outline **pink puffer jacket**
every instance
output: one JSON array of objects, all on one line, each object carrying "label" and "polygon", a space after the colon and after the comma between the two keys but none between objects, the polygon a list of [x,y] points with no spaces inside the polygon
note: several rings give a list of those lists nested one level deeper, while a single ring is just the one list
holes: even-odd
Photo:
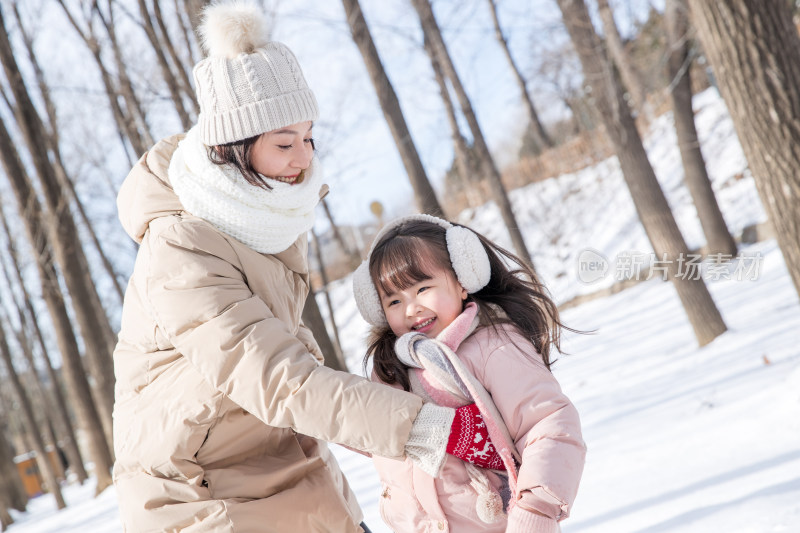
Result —
[{"label": "pink puffer jacket", "polygon": [[[492,327],[481,327],[461,344],[455,352],[490,394],[503,419],[522,458],[518,476],[519,497],[508,521],[504,517],[489,525],[479,519],[476,510],[477,492],[472,488],[464,462],[448,454],[440,477],[432,478],[410,462],[373,457],[383,485],[380,500],[381,516],[395,533],[442,532],[467,533],[517,531],[548,533],[559,531],[558,522],[567,516],[576,495],[583,468],[586,448],[581,436],[580,423],[577,411],[562,391],[553,374],[547,370],[533,346],[510,325],[501,325],[498,333]],[[503,482],[495,473],[486,471],[491,484],[496,491]]]}]

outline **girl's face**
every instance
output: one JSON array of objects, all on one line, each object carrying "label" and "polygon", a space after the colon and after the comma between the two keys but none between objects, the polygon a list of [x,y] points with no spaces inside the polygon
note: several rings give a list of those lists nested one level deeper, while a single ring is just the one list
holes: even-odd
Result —
[{"label": "girl's face", "polygon": [[390,295],[379,289],[382,307],[391,329],[398,337],[411,331],[423,333],[429,337],[435,337],[455,319],[463,311],[463,303],[467,296],[467,292],[459,283],[451,271],[442,269],[434,269],[429,278],[418,282],[403,290],[395,290]]},{"label": "girl's face", "polygon": [[268,178],[292,184],[298,183],[302,172],[310,166],[314,150],[312,134],[313,122],[307,121],[262,134],[255,142],[250,152],[250,161],[254,169],[260,174]]}]

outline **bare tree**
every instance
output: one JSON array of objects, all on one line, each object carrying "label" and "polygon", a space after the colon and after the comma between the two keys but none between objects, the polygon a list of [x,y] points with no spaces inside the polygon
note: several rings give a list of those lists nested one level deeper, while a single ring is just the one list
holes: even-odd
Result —
[{"label": "bare tree", "polygon": [[[114,396],[114,376],[111,355],[114,345],[114,334],[96,291],[73,218],[58,179],[48,148],[46,129],[31,98],[21,74],[6,31],[1,31],[0,36],[0,59],[13,96],[15,117],[40,183],[49,213],[45,226],[51,234],[50,241],[70,295],[73,309],[86,348],[87,362],[97,386],[98,404],[108,441],[111,441],[111,414]],[[0,23],[6,27],[1,8]],[[26,208],[25,204],[20,204],[20,211]]]},{"label": "bare tree", "polygon": [[0,160],[16,197],[20,215],[24,223],[26,236],[33,252],[41,286],[42,295],[51,317],[62,360],[62,367],[68,388],[70,402],[75,410],[80,425],[86,432],[91,460],[95,463],[98,493],[111,484],[110,470],[113,462],[98,411],[91,394],[88,381],[83,369],[77,341],[69,318],[56,271],[52,252],[39,204],[29,178],[4,122],[0,119]]},{"label": "bare tree", "polygon": [[[9,511],[9,507],[6,501],[6,496],[3,491],[4,487],[0,486],[0,531],[5,531],[7,527],[14,523],[13,517],[11,516]],[[0,461],[4,458],[0,457]]]},{"label": "bare tree", "polygon": [[[34,335],[38,343],[41,359],[52,387],[51,411],[55,416],[65,452],[79,483],[83,483],[88,477],[85,469],[73,426],[67,411],[67,403],[61,390],[37,316],[33,307],[33,301],[24,282],[15,243],[1,204],[0,206],[0,223],[5,231],[7,243],[6,254],[10,261],[17,285],[21,291],[23,304],[17,304],[20,323],[24,329],[33,329]],[[13,285],[4,264],[3,269],[9,288]],[[32,368],[35,363],[31,362]]]},{"label": "bare tree", "polygon": [[540,149],[544,149],[552,147],[553,143],[542,124],[527,88],[527,83],[513,57],[510,50],[507,39],[502,30],[499,20],[496,0],[488,0],[494,28],[495,36],[499,43],[510,65],[516,81],[519,86],[522,98],[529,116],[531,130]]},{"label": "bare tree", "polygon": [[210,4],[210,0],[184,0],[183,5],[193,31],[194,35],[197,36],[199,27],[201,22],[201,15],[203,8]]},{"label": "bare tree", "polygon": [[788,2],[755,0],[730,0],[726,2],[713,2],[689,0],[691,17],[728,109],[749,164],[762,202],[776,231],[777,240],[796,290],[800,295],[800,175],[797,170],[800,152],[800,42]]},{"label": "bare tree", "polygon": [[198,59],[195,52],[199,47],[198,41],[194,32],[194,28],[191,23],[191,18],[188,14],[191,8],[192,1],[188,1],[174,0],[174,7],[176,15],[179,20],[179,24],[183,41],[183,45],[189,61],[193,65],[197,63]]},{"label": "bare tree", "polygon": [[[191,72],[193,64],[181,59],[171,38],[160,7],[160,0],[153,0],[153,15],[157,24],[156,26],[159,39],[168,54],[175,71],[177,71],[177,79],[180,89],[184,96],[184,101],[190,102],[192,113],[196,116],[199,112],[199,106],[196,100],[191,79]],[[175,16],[180,16],[177,12]]]},{"label": "bare tree", "polygon": [[324,260],[318,237],[313,227],[311,233],[322,285],[321,290],[325,298],[329,319],[334,336],[335,342],[334,347],[336,356],[339,361],[340,365],[346,368],[346,364],[344,358],[333,306],[328,288],[329,283]]},{"label": "bare tree", "polygon": [[599,121],[596,110],[591,104],[582,83],[578,84],[575,80],[580,79],[581,66],[573,48],[569,43],[560,43],[543,55],[537,67],[536,74],[539,79],[549,85],[559,99],[572,113],[573,134],[593,130]]},{"label": "bare tree", "polygon": [[585,80],[591,87],[595,102],[620,163],[621,169],[640,219],[658,259],[666,263],[667,271],[692,325],[699,345],[705,345],[724,332],[727,328],[702,279],[680,274],[681,257],[685,260],[689,252],[644,149],[642,142],[623,96],[623,91],[600,40],[595,31],[585,4],[583,0],[558,0],[563,19],[582,64]]},{"label": "bare tree", "polygon": [[[14,523],[13,517],[11,515],[9,511],[9,506],[7,502],[7,497],[4,491],[4,487],[0,484],[0,531],[5,531],[7,527]],[[5,459],[0,455],[0,461]]]},{"label": "bare tree", "polygon": [[[24,324],[20,324],[20,328],[15,328],[4,311],[4,307],[0,304],[0,329],[3,323],[12,332],[27,364],[28,370],[27,374],[28,378],[25,388],[26,394],[30,394],[31,403],[39,407],[33,411],[40,416],[34,418],[37,427],[44,442],[49,442],[56,449],[58,444],[52,422],[54,415],[51,402],[45,386],[36,368],[31,344],[28,339],[24,330]],[[58,480],[65,480],[66,478],[62,462],[58,460],[52,465],[54,477]]]},{"label": "bare tree", "polygon": [[613,12],[607,0],[597,0],[598,10],[605,35],[605,39],[611,58],[618,69],[623,82],[632,100],[632,106],[648,123],[652,121],[653,115],[652,110],[647,101],[647,90],[643,75],[636,67],[630,57],[625,47],[615,21]]},{"label": "bare tree", "polygon": [[17,398],[26,432],[33,446],[33,450],[36,455],[36,463],[43,476],[48,490],[54,496],[58,510],[66,506],[53,466],[47,454],[43,437],[36,421],[29,397],[23,387],[12,361],[12,356],[6,338],[3,324],[0,322],[0,356],[3,360],[8,374],[8,379]]},{"label": "bare tree", "polygon": [[313,290],[309,290],[302,312],[302,321],[311,331],[315,340],[319,346],[324,358],[324,365],[335,370],[348,371],[347,367],[343,363],[340,359],[327,331],[324,320],[322,316],[316,301]]},{"label": "bare tree", "polygon": [[693,199],[706,239],[709,254],[726,254],[732,257],[737,253],[736,244],[728,229],[715,196],[700,147],[694,118],[690,72],[688,11],[684,0],[667,0],[665,14],[669,52],[667,66],[670,82],[670,94],[677,140],[683,164],[685,182]]},{"label": "bare tree", "polygon": [[502,183],[500,173],[489,150],[469,99],[452,61],[428,0],[412,0],[413,5],[418,14],[423,32],[430,41],[430,48],[438,61],[451,84],[460,104],[465,119],[470,128],[473,139],[473,146],[483,174],[487,179],[493,198],[499,209],[518,256],[533,269],[533,262],[518,225],[505,189]]},{"label": "bare tree", "polygon": [[[158,64],[161,70],[162,77],[166,84],[175,108],[184,130],[188,130],[193,124],[192,118],[184,103],[185,88],[188,83],[182,89],[181,76],[176,74],[175,70],[183,70],[182,65],[173,65],[164,51],[173,48],[171,42],[167,40],[167,36],[159,34],[158,27],[152,23],[158,16],[151,13],[145,0],[137,0],[141,17],[140,23],[152,47]],[[154,0],[154,4],[158,5],[158,0]],[[190,90],[189,97],[193,96]]]},{"label": "bare tree", "polygon": [[397,96],[384,68],[364,17],[358,0],[342,0],[351,34],[364,60],[366,67],[375,89],[380,105],[401,157],[413,189],[417,207],[420,212],[444,218],[445,213],[438,201],[423,166],[404,118]]},{"label": "bare tree", "polygon": [[13,509],[20,511],[25,511],[27,500],[13,458],[14,453],[7,439],[5,413],[0,412],[0,531],[3,531],[15,521],[8,510]]},{"label": "bare tree", "polygon": [[470,206],[475,207],[482,204],[485,200],[478,190],[478,182],[480,178],[480,173],[474,171],[471,159],[471,149],[459,128],[455,107],[452,100],[442,68],[427,36],[423,36],[424,47],[430,59],[435,78],[444,104],[453,142],[455,166],[460,177],[461,186],[465,189],[467,199]]},{"label": "bare tree", "polygon": [[[101,40],[94,27],[94,15],[97,11],[95,2],[89,13],[84,13],[85,20],[81,23],[65,4],[64,0],[56,0],[63,10],[69,21],[86,45],[90,52],[98,68],[111,111],[127,154],[128,142],[136,159],[149,148],[148,133],[139,129],[136,118],[140,113],[130,101],[125,107],[119,98],[120,94],[124,96],[129,94],[128,89],[118,89],[117,82],[103,60],[102,55]],[[125,85],[124,78],[120,84]]]},{"label": "bare tree", "polygon": [[[92,1],[92,10],[86,21],[87,26],[93,28],[93,18],[97,17],[105,30],[112,53],[116,70],[116,84],[125,103],[125,107],[129,112],[137,130],[141,135],[141,141],[147,146],[152,145],[154,141],[145,112],[128,73],[128,67],[125,62],[117,33],[114,8],[115,0],[106,0],[106,13],[102,11],[99,1]],[[99,46],[99,43],[93,44],[91,46]],[[101,61],[101,68],[104,68]]]},{"label": "bare tree", "polygon": [[12,432],[8,418],[11,413],[7,404],[4,400],[4,395],[0,393],[0,497],[4,498],[7,508],[25,513],[29,499],[19,475],[14,459],[15,451],[10,441]]},{"label": "bare tree", "polygon": [[[66,191],[77,209],[86,230],[116,291],[121,303],[124,296],[124,292],[119,281],[119,277],[114,267],[109,260],[91,223],[82,202],[75,189],[74,183],[67,173],[62,159],[61,152],[56,107],[51,97],[51,92],[33,47],[33,39],[26,30],[16,4],[13,4],[13,11],[28,55],[28,59],[33,69],[40,94],[45,105],[46,115],[46,135],[49,149],[53,155],[53,165],[61,187]],[[134,95],[134,100],[138,107],[138,103]],[[152,140],[148,133],[146,138]]]},{"label": "bare tree", "polygon": [[360,264],[361,259],[357,251],[351,248],[347,243],[342,235],[338,225],[333,217],[329,205],[324,197],[320,202],[326,215],[326,217],[331,227],[334,238],[337,242],[345,255],[348,259],[350,266],[354,269]]}]

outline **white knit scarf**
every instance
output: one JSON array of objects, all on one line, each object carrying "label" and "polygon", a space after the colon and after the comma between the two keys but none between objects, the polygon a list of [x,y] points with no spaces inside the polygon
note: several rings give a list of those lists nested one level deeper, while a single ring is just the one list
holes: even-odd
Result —
[{"label": "white knit scarf", "polygon": [[189,212],[207,221],[223,232],[261,253],[275,254],[285,250],[302,234],[310,230],[314,223],[314,210],[320,199],[321,173],[313,171],[314,163],[306,170],[304,179],[301,183],[293,185],[275,180],[269,180],[271,191],[248,183],[239,171],[228,165],[216,165],[209,160],[206,146],[199,139],[199,129],[195,126],[187,132],[186,137],[179,143],[168,168],[168,176],[174,190],[185,209]]}]

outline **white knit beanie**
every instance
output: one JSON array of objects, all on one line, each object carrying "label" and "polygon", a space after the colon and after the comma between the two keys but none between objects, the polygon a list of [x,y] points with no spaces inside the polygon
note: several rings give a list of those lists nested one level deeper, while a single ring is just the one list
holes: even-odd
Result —
[{"label": "white knit beanie", "polygon": [[202,142],[210,147],[242,140],[297,123],[317,120],[319,112],[315,96],[309,88],[294,54],[283,44],[269,41],[266,22],[259,8],[244,2],[215,2],[204,10],[200,32],[208,57],[198,62],[193,71],[197,98],[200,108],[198,123]]}]

